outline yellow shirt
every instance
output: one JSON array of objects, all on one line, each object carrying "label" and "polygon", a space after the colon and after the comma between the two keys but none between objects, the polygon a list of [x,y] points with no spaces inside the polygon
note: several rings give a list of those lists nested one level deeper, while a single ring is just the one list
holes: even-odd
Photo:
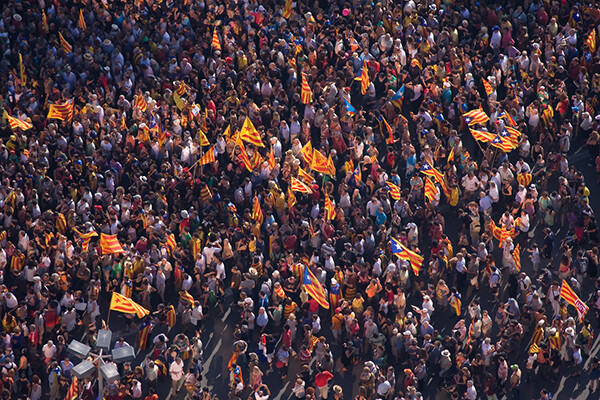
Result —
[{"label": "yellow shirt", "polygon": [[360,314],[363,312],[364,308],[364,300],[361,298],[355,298],[352,302],[352,308],[355,313]]}]

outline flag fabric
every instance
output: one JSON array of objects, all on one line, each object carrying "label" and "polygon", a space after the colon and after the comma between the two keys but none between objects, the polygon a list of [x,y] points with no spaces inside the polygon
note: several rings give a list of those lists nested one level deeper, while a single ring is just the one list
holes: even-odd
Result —
[{"label": "flag fabric", "polygon": [[361,182],[362,180],[362,176],[359,165],[357,166],[353,172],[352,175],[353,180],[354,178],[355,185],[358,185],[360,180]]},{"label": "flag fabric", "polygon": [[313,93],[308,83],[308,81],[304,72],[302,72],[301,75],[301,100],[302,104],[307,104],[312,102],[313,100]]},{"label": "flag fabric", "polygon": [[42,32],[47,34],[49,31],[49,26],[47,21],[47,17],[45,11],[43,11],[42,15],[41,28]]},{"label": "flag fabric", "polygon": [[495,139],[495,135],[492,133],[485,131],[470,129],[470,131],[474,139],[478,140],[478,141],[486,143],[486,142],[490,142]]},{"label": "flag fabric", "polygon": [[212,43],[212,47],[216,52],[216,50],[221,51],[221,46],[216,26],[213,31]]},{"label": "flag fabric", "polygon": [[[126,131],[127,129],[127,127],[125,118],[125,114],[122,114],[120,123],[120,127],[121,131]],[[159,135],[160,133],[160,124],[159,126]]]},{"label": "flag fabric", "polygon": [[81,8],[80,10],[78,22],[78,28],[84,31],[87,29],[87,28],[83,14],[83,12]]},{"label": "flag fabric", "polygon": [[311,166],[312,165],[313,155],[313,150],[312,145],[310,139],[303,147],[301,151],[304,161],[306,165]]},{"label": "flag fabric", "polygon": [[532,343],[529,349],[529,353],[534,354],[539,353],[541,350],[537,344],[536,343]]},{"label": "flag fabric", "polygon": [[516,270],[519,272],[521,271],[520,249],[520,245],[518,244],[514,247],[512,255],[514,265]]},{"label": "flag fabric", "polygon": [[291,187],[288,187],[287,198],[287,203],[288,209],[292,209],[296,203],[297,201],[297,200],[294,194],[291,189]]},{"label": "flag fabric", "polygon": [[327,193],[324,197],[324,207],[326,212],[325,214],[327,219],[330,220],[334,219],[336,215],[335,208],[328,194],[327,196]]},{"label": "flag fabric", "polygon": [[429,176],[433,177],[436,182],[442,182],[444,178],[443,174],[435,168],[427,161],[425,161],[422,166],[421,168],[421,172],[426,175]]},{"label": "flag fabric", "polygon": [[322,153],[316,149],[314,149],[313,152],[312,160],[311,169],[324,174],[329,174],[328,161]]},{"label": "flag fabric", "polygon": [[594,54],[596,50],[596,31],[595,27],[594,27],[586,40],[586,44],[590,50],[591,53]]},{"label": "flag fabric", "polygon": [[284,19],[289,19],[291,15],[292,7],[292,0],[285,0],[285,2],[282,15]]},{"label": "flag fabric", "polygon": [[393,144],[394,142],[393,130],[382,115],[380,114],[378,117],[380,132],[383,137],[386,137],[384,133],[384,127],[387,134],[386,143],[387,144]]},{"label": "flag fabric", "polygon": [[166,241],[166,245],[169,247],[170,251],[173,251],[177,246],[175,235],[172,233],[168,235]]},{"label": "flag fabric", "polygon": [[253,144],[259,147],[264,147],[261,137],[259,133],[252,122],[249,117],[246,117],[245,121],[240,132],[240,138],[245,141]]},{"label": "flag fabric", "polygon": [[411,64],[412,67],[417,67],[421,70],[423,69],[422,65],[418,59],[417,58],[413,58],[415,59],[412,59]]},{"label": "flag fabric", "polygon": [[72,46],[66,40],[62,34],[63,33],[59,32],[59,40],[62,48],[65,53],[68,54],[72,53]]},{"label": "flag fabric", "polygon": [[388,193],[389,193],[393,200],[400,200],[402,195],[401,194],[401,188],[396,185],[388,181],[386,181],[387,186],[388,184],[389,189]]},{"label": "flag fabric", "polygon": [[199,164],[202,165],[208,164],[216,161],[214,149],[214,146],[207,150],[207,152],[199,159]]},{"label": "flag fabric", "polygon": [[274,291],[277,296],[281,299],[285,299],[286,297],[285,291],[279,282],[276,282],[274,285]]},{"label": "flag fabric", "polygon": [[494,90],[491,85],[486,79],[482,78],[483,85],[486,93],[489,97],[493,92]]},{"label": "flag fabric", "polygon": [[464,114],[462,116],[466,123],[469,125],[479,124],[484,125],[489,121],[489,117],[487,115],[483,110],[479,109],[475,109]]},{"label": "flag fabric", "polygon": [[456,316],[460,316],[461,314],[461,310],[462,304],[461,300],[459,296],[455,294],[452,294],[449,299],[449,304],[455,312]]},{"label": "flag fabric", "polygon": [[73,376],[72,381],[70,385],[66,395],[65,400],[75,400],[79,397],[79,393],[78,378],[75,376]]},{"label": "flag fabric", "polygon": [[521,173],[517,175],[517,182],[521,185],[525,187],[529,187],[529,186],[532,181],[532,174],[530,173]]},{"label": "flag fabric", "polygon": [[308,174],[305,170],[300,167],[298,167],[298,173],[297,175],[298,177],[303,179],[304,181],[309,183],[313,182],[314,178],[312,175]]},{"label": "flag fabric", "polygon": [[21,86],[26,86],[27,77],[26,76],[25,68],[23,62],[21,53],[19,51],[19,68],[20,76]]},{"label": "flag fabric", "polygon": [[149,334],[153,327],[152,323],[149,321],[145,321],[139,328],[139,350],[144,350],[146,349],[147,341]]},{"label": "flag fabric", "polygon": [[113,292],[109,309],[125,313],[133,314],[134,313],[140,318],[142,318],[150,313],[149,311],[137,303],[130,299],[116,292]]},{"label": "flag fabric", "polygon": [[167,322],[169,329],[170,329],[174,327],[176,323],[176,312],[172,304],[166,307],[166,310]]},{"label": "flag fabric", "polygon": [[13,131],[19,128],[25,131],[26,130],[33,128],[33,125],[30,123],[22,120],[9,115],[7,115],[7,118],[10,126]]},{"label": "flag fabric", "polygon": [[48,113],[47,118],[50,119],[52,118],[70,122],[72,121],[74,110],[74,103],[73,98],[61,104],[50,104]]},{"label": "flag fabric", "polygon": [[195,301],[195,300],[191,294],[188,293],[190,292],[185,291],[181,291],[180,294],[180,299],[184,302],[188,304],[193,305]]},{"label": "flag fabric", "polygon": [[508,113],[503,110],[498,114],[498,118],[505,119],[508,123],[508,125],[512,127],[516,126],[516,122],[509,113]]},{"label": "flag fabric", "polygon": [[399,109],[401,110],[402,108],[403,101],[405,89],[405,88],[404,84],[394,95],[391,100],[391,103]]},{"label": "flag fabric", "polygon": [[507,153],[511,152],[514,148],[512,144],[507,140],[502,138],[498,135],[497,134],[491,142],[490,142],[493,146],[502,150]]},{"label": "flag fabric", "polygon": [[251,214],[252,219],[256,221],[260,224],[262,224],[264,217],[262,209],[259,201],[257,196],[255,195],[253,202],[252,215]]},{"label": "flag fabric", "polygon": [[563,280],[560,292],[560,297],[564,299],[568,303],[576,308],[580,323],[582,322],[589,309],[589,308],[576,294],[564,279]]},{"label": "flag fabric", "polygon": [[239,157],[244,165],[248,170],[248,171],[252,172],[253,169],[252,164],[245,149],[245,147],[241,141],[239,142],[240,148],[240,152]]},{"label": "flag fabric", "polygon": [[303,284],[304,288],[308,294],[318,302],[324,309],[329,309],[329,303],[328,303],[324,288],[308,267],[304,268]]},{"label": "flag fabric", "polygon": [[271,170],[275,168],[276,164],[273,147],[271,147],[270,151],[269,151],[267,160],[268,162],[269,167]]},{"label": "flag fabric", "polygon": [[355,115],[356,114],[356,110],[350,103],[347,99],[344,99],[345,106],[347,114],[351,117]]},{"label": "flag fabric", "polygon": [[122,247],[117,238],[117,235],[110,235],[101,233],[100,238],[100,242],[101,252],[104,254],[116,254],[123,253],[126,251]]},{"label": "flag fabric", "polygon": [[99,235],[94,231],[89,232],[85,233],[82,233],[76,229],[73,230],[81,242],[82,250],[85,252],[89,251],[88,250],[89,244],[91,240],[93,237],[97,237]]},{"label": "flag fabric", "polygon": [[434,201],[437,190],[433,181],[427,177],[425,178],[424,193],[425,196],[429,201],[431,203]]},{"label": "flag fabric", "polygon": [[454,151],[454,147],[452,147],[448,156],[447,161],[448,163],[454,161],[455,155]]},{"label": "flag fabric", "polygon": [[331,154],[328,157],[328,164],[327,162],[329,172],[328,173],[330,176],[334,178],[336,175],[336,169],[332,159]]},{"label": "flag fabric", "polygon": [[139,108],[141,112],[146,112],[147,108],[147,103],[141,91],[141,89],[138,93],[133,106]]},{"label": "flag fabric", "polygon": [[419,275],[419,272],[424,259],[420,255],[415,252],[410,250],[403,245],[400,241],[392,237],[391,240],[392,249],[392,253],[399,257],[401,259],[409,261],[415,275]]},{"label": "flag fabric", "polygon": [[368,67],[366,61],[363,61],[363,65],[360,73],[355,79],[355,80],[359,80],[361,83],[361,94],[363,94],[364,95],[367,91],[370,84],[370,82],[368,72]]},{"label": "flag fabric", "polygon": [[312,194],[313,192],[312,188],[307,185],[299,180],[293,177],[291,177],[291,190],[294,191],[303,193],[308,194]]}]

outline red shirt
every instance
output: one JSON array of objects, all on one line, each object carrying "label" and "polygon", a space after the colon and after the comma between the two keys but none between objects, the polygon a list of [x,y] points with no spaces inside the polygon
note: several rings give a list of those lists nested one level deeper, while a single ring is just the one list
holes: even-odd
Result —
[{"label": "red shirt", "polygon": [[319,387],[323,387],[327,385],[328,381],[332,379],[333,375],[328,371],[323,371],[316,375],[315,380],[315,386]]}]

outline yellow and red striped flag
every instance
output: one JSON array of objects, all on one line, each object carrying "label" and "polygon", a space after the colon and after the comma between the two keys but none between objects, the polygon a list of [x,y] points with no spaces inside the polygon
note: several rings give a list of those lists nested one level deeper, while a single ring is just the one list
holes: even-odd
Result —
[{"label": "yellow and red striped flag", "polygon": [[285,2],[282,14],[283,18],[288,19],[290,18],[292,9],[292,0],[285,0]]},{"label": "yellow and red striped flag", "polygon": [[387,132],[386,145],[387,144],[389,145],[394,143],[393,129],[391,127],[386,120],[384,116],[380,114],[378,117],[380,132],[383,137],[386,137],[384,133],[384,127]]},{"label": "yellow and red striped flag", "polygon": [[50,118],[71,122],[73,117],[74,109],[74,103],[73,98],[61,104],[50,104],[47,119],[52,119]]},{"label": "yellow and red striped flag", "polygon": [[202,165],[208,164],[216,161],[214,150],[214,146],[207,150],[207,152],[199,159],[199,164]]},{"label": "yellow and red striped flag", "polygon": [[19,66],[20,76],[21,86],[26,86],[27,77],[26,76],[25,68],[23,62],[21,53],[19,51]]},{"label": "yellow and red striped flag", "polygon": [[47,21],[47,17],[45,11],[45,9],[42,14],[41,29],[42,33],[46,33],[46,35],[49,31],[49,26]]},{"label": "yellow and red striped flag", "polygon": [[104,254],[116,254],[123,253],[126,251],[122,247],[117,238],[117,235],[110,235],[101,233],[100,238],[100,242],[101,252]]},{"label": "yellow and red striped flag", "polygon": [[130,314],[134,313],[140,318],[142,318],[150,313],[148,310],[132,300],[116,292],[113,292],[109,309],[121,312]]},{"label": "yellow and red striped flag", "polygon": [[259,133],[252,122],[249,117],[246,117],[245,121],[240,132],[240,138],[245,141],[253,144],[259,147],[264,147],[261,137]]},{"label": "yellow and red striped flag", "polygon": [[149,334],[153,327],[153,325],[150,321],[146,321],[142,323],[142,324],[139,328],[139,350],[145,350],[146,348],[147,341]]},{"label": "yellow and red striped flag", "polygon": [[336,170],[331,154],[328,157],[328,166],[329,174],[331,177],[335,177],[336,175]]},{"label": "yellow and red striped flag", "polygon": [[306,165],[310,166],[312,165],[313,155],[313,150],[312,145],[310,139],[303,147],[301,151],[302,156],[304,161]]},{"label": "yellow and red striped flag", "polygon": [[507,153],[511,152],[513,149],[517,147],[510,139],[501,137],[500,135],[496,135],[494,139],[490,142],[491,145],[500,149]]},{"label": "yellow and red striped flag", "polygon": [[216,52],[216,50],[221,51],[221,46],[216,26],[213,31],[212,42],[212,47]]},{"label": "yellow and red striped flag", "polygon": [[494,140],[495,136],[494,134],[486,131],[477,130],[473,129],[469,129],[474,139],[485,143]]},{"label": "yellow and red striped flag", "polygon": [[72,51],[72,47],[67,41],[64,37],[60,31],[59,34],[59,39],[61,46],[63,50],[66,54],[70,54]]},{"label": "yellow and red striped flag", "polygon": [[304,72],[301,73],[302,76],[301,85],[301,100],[302,104],[307,104],[312,102],[313,100],[313,93],[308,83],[308,81]]},{"label": "yellow and red striped flag", "polygon": [[271,147],[267,160],[270,168],[271,170],[275,168],[276,164],[273,147]]},{"label": "yellow and red striped flag", "polygon": [[386,183],[389,187],[390,189],[388,192],[392,199],[396,200],[400,200],[401,198],[401,188],[396,185],[388,181],[386,181]]},{"label": "yellow and red striped flag", "polygon": [[564,299],[568,303],[576,308],[580,322],[582,322],[589,309],[589,308],[576,294],[564,279],[563,280],[560,293],[560,297]]},{"label": "yellow and red striped flag", "polygon": [[82,233],[76,229],[74,229],[75,234],[77,235],[81,242],[82,250],[85,252],[89,251],[88,250],[89,244],[92,238],[98,236],[98,234],[94,231],[89,232],[85,233]]},{"label": "yellow and red striped flag", "polygon": [[486,93],[488,96],[492,94],[494,90],[491,85],[486,79],[482,78],[483,85]]},{"label": "yellow and red striped flag", "polygon": [[301,177],[303,181],[308,183],[312,183],[314,179],[314,177],[306,172],[305,170],[300,167],[298,167],[298,175],[297,175],[300,179]]},{"label": "yellow and red striped flag", "polygon": [[295,196],[291,189],[291,187],[288,187],[287,199],[287,203],[288,209],[289,209],[293,208],[297,201]]},{"label": "yellow and red striped flag", "polygon": [[70,385],[66,395],[65,400],[76,400],[79,396],[79,391],[78,378],[75,376],[73,376],[72,381]]},{"label": "yellow and red striped flag", "polygon": [[480,124],[484,125],[485,124],[489,121],[489,117],[487,115],[483,110],[479,109],[475,109],[468,112],[462,115],[463,118],[467,124],[468,125]]},{"label": "yellow and red striped flag", "polygon": [[169,328],[173,328],[175,326],[176,322],[176,312],[173,306],[171,305],[170,305],[166,307],[166,309],[167,323]]},{"label": "yellow and red striped flag", "polygon": [[368,73],[368,67],[366,61],[363,61],[363,64],[360,75],[353,79],[358,80],[360,80],[361,84],[361,94],[363,94],[364,95],[367,91],[370,84],[370,81]]},{"label": "yellow and red striped flag", "polygon": [[329,196],[330,195],[325,195],[324,198],[324,207],[326,212],[325,214],[327,219],[330,220],[334,219],[336,215],[335,208]]},{"label": "yellow and red striped flag", "polygon": [[166,244],[169,248],[171,252],[177,247],[177,244],[175,236],[173,233],[172,233],[167,236]]},{"label": "yellow and red striped flag", "polygon": [[285,299],[286,297],[285,291],[279,282],[275,282],[274,287],[274,291],[280,299]]},{"label": "yellow and red striped flag", "polygon": [[452,147],[448,156],[447,162],[452,162],[454,159],[455,158],[454,147]]},{"label": "yellow and red striped flag", "polygon": [[429,162],[425,161],[422,166],[421,168],[421,172],[426,175],[429,176],[433,177],[436,182],[442,182],[444,178],[443,174],[430,164]]},{"label": "yellow and red striped flag", "polygon": [[195,300],[191,294],[188,293],[190,292],[185,291],[181,291],[180,294],[180,298],[182,301],[192,305],[194,304]]},{"label": "yellow and red striped flag", "polygon": [[128,129],[126,123],[125,116],[124,112],[121,117],[120,126],[121,131],[126,131]]},{"label": "yellow and red striped flag", "polygon": [[78,28],[84,31],[87,29],[86,23],[84,18],[82,9],[80,9],[80,11],[78,21]]},{"label": "yellow and red striped flag", "polygon": [[423,257],[415,252],[410,250],[403,245],[399,240],[392,237],[391,240],[392,249],[392,253],[399,257],[401,259],[409,261],[415,275],[419,275],[419,272],[424,259]]},{"label": "yellow and red striped flag", "polygon": [[248,170],[251,173],[253,169],[252,164],[250,160],[243,144],[243,142],[239,141],[240,151],[239,157],[244,165]]},{"label": "yellow and red striped flag", "polygon": [[141,91],[142,90],[139,90],[136,98],[134,103],[134,107],[136,107],[140,109],[140,111],[145,112],[146,112],[147,108],[147,103]]},{"label": "yellow and red striped flag", "polygon": [[520,250],[520,245],[518,244],[514,247],[513,251],[512,256],[515,267],[515,269],[519,272],[521,271],[521,267]]},{"label": "yellow and red striped flag", "polygon": [[27,130],[32,128],[34,126],[30,123],[22,120],[9,115],[7,115],[7,118],[10,126],[13,131],[19,128],[23,130]]},{"label": "yellow and red striped flag", "polygon": [[262,224],[264,217],[262,209],[259,201],[257,196],[255,195],[253,202],[252,214],[251,215],[252,219],[256,221],[260,224]]},{"label": "yellow and red striped flag", "polygon": [[429,177],[425,177],[424,194],[425,196],[429,201],[431,203],[434,201],[437,190],[433,182]]},{"label": "yellow and red striped flag", "polygon": [[316,149],[313,150],[313,155],[312,160],[311,169],[324,174],[329,174],[328,160],[325,157],[321,152]]},{"label": "yellow and red striped flag", "polygon": [[303,282],[302,280],[303,286],[307,293],[319,303],[323,308],[329,309],[329,303],[328,303],[324,288],[307,266],[304,269]]},{"label": "yellow and red striped flag", "polygon": [[595,26],[590,33],[587,39],[586,38],[586,43],[592,54],[594,54],[596,50],[596,31]]},{"label": "yellow and red striped flag", "polygon": [[313,192],[312,188],[307,185],[294,177],[291,177],[291,184],[290,186],[292,191],[295,191],[307,194],[312,194]]}]

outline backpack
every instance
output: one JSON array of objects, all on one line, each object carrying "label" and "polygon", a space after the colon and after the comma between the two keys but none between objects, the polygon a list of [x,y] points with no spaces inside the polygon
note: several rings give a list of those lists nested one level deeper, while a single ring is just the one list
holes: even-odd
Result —
[{"label": "backpack", "polygon": [[217,298],[216,294],[214,290],[211,290],[209,293],[208,297],[208,301],[211,305],[212,304],[216,303],[217,299]]}]

